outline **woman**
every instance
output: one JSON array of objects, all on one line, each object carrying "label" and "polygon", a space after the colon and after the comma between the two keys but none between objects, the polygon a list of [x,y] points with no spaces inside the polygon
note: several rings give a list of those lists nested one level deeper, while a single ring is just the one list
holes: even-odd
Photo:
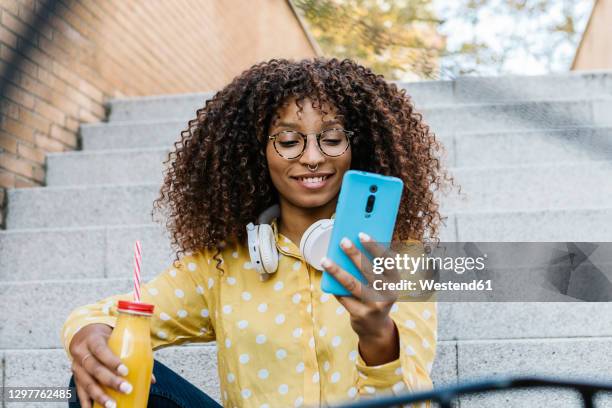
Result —
[{"label": "woman", "polygon": [[[142,302],[155,304],[151,333],[154,349],[189,342],[217,341],[219,373],[223,406],[269,407],[323,405],[363,397],[432,387],[430,372],[435,357],[437,324],[435,302],[367,301],[360,283],[327,259],[326,267],[354,296],[336,297],[320,292],[321,273],[305,262],[297,247],[304,231],[317,220],[333,217],[343,174],[353,168],[399,177],[406,183],[393,240],[422,240],[436,237],[441,219],[432,189],[452,180],[441,167],[435,153],[441,148],[404,91],[352,61],[320,58],[296,62],[282,59],[257,64],[237,77],[199,110],[168,159],[171,164],[154,208],[166,211],[167,227],[178,250],[174,264],[142,287]],[[131,386],[121,379],[126,369],[105,345],[115,323],[117,299],[131,299],[130,292],[76,309],[67,319],[62,332],[65,347],[73,363],[73,381],[83,408],[93,399],[108,407],[115,406],[100,386],[106,386],[129,392]],[[273,204],[279,204],[280,215],[271,221],[279,254],[278,269],[268,280],[261,280],[250,262],[245,226]],[[151,406],[217,406],[213,400],[157,361],[153,370],[158,382],[151,387]],[[345,239],[343,249],[357,262],[360,253]],[[377,251],[377,244],[363,234],[362,243]]]}]

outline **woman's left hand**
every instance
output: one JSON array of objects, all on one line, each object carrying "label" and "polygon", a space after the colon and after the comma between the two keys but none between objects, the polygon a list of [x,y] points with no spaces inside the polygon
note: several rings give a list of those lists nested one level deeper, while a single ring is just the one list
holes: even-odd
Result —
[{"label": "woman's left hand", "polygon": [[[376,365],[385,363],[396,359],[399,353],[399,340],[396,327],[389,315],[390,310],[397,298],[397,294],[393,291],[374,291],[371,286],[365,285],[359,280],[326,257],[322,262],[322,266],[329,273],[353,295],[351,296],[335,296],[350,314],[351,325],[359,338],[359,348],[364,361],[369,365]],[[397,270],[386,270],[381,274],[374,274],[371,262],[368,257],[359,250],[355,246],[347,237],[340,242],[343,250],[370,284],[376,279],[384,282],[397,281]],[[366,234],[359,233],[361,245],[374,257],[394,257],[394,253],[386,249]]]}]

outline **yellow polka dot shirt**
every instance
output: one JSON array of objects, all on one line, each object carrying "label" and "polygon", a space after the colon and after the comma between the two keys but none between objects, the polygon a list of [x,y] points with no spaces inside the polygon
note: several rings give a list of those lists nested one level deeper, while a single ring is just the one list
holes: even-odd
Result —
[{"label": "yellow polka dot shirt", "polygon": [[[358,337],[351,327],[349,313],[334,297],[321,291],[320,282],[322,273],[305,263],[296,245],[277,231],[275,219],[272,224],[280,257],[278,271],[268,280],[262,282],[251,263],[247,247],[227,245],[221,253],[223,275],[216,268],[212,249],[184,255],[179,261],[142,286],[142,301],[156,305],[151,322],[151,336],[154,349],[190,342],[217,341],[218,367],[223,405],[227,407],[323,406],[386,394],[396,394],[433,388],[430,375],[436,351],[437,329],[436,302],[395,302],[390,314],[398,329],[400,340],[400,354],[398,359],[379,366],[367,366],[358,352]],[[107,298],[95,303],[75,309],[66,320],[61,334],[66,352],[74,334],[83,326],[93,323],[104,323],[114,327],[117,315],[116,300],[132,299],[132,292]],[[429,407],[429,402],[420,406]]]}]

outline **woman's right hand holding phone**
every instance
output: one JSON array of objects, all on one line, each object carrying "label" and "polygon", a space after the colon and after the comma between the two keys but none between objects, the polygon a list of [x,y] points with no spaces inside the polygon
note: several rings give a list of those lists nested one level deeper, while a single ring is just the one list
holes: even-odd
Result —
[{"label": "woman's right hand holding phone", "polygon": [[[122,376],[127,375],[128,369],[106,344],[112,332],[113,328],[105,324],[91,324],[84,327],[75,334],[69,346],[69,351],[73,359],[72,367],[78,398],[83,408],[92,408],[91,399],[106,408],[115,408],[117,403],[104,392],[103,387],[111,388],[123,393],[129,394],[132,390],[132,386]],[[151,382],[155,382],[153,377]]]}]

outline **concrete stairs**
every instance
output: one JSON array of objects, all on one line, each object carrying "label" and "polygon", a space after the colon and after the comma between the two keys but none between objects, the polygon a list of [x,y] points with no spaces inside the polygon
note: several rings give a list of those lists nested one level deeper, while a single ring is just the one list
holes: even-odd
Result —
[{"label": "concrete stairs", "polygon": [[[131,253],[127,250],[138,237],[146,249],[143,270],[152,273],[165,269],[173,257],[164,227],[152,222],[150,212],[162,179],[162,162],[188,121],[211,94],[206,93],[111,100],[109,122],[81,126],[82,151],[47,155],[47,186],[8,191],[7,229],[0,232],[0,348],[2,383],[6,386],[65,386],[71,373],[59,339],[60,328],[70,309],[130,288]],[[464,78],[448,81],[398,84],[405,88],[449,152],[445,162],[467,195],[464,199],[453,194],[442,198],[443,213],[448,216],[441,238],[448,241],[611,241],[612,233],[612,73],[598,72],[536,77]],[[439,303],[438,356],[431,373],[437,386],[493,375],[538,374],[612,381],[612,305],[608,303]],[[159,351],[157,357],[219,400],[214,344],[183,346]],[[544,406],[565,407],[577,402],[576,396],[553,389],[462,398],[460,407]],[[612,407],[612,398],[607,398],[601,404]]]}]

